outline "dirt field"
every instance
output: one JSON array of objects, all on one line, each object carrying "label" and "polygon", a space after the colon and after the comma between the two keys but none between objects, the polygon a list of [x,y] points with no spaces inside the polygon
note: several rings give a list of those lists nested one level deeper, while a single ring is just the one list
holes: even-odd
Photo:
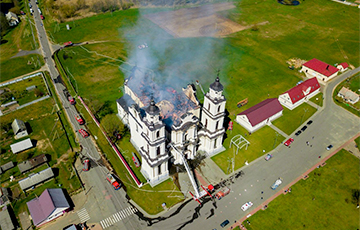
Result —
[{"label": "dirt field", "polygon": [[167,12],[162,12],[145,15],[146,19],[147,18],[175,37],[194,37],[211,36],[220,37],[249,28],[241,25],[221,16],[217,15],[216,12],[232,9],[236,7],[231,3],[218,3],[220,4],[215,4],[183,9]]}]

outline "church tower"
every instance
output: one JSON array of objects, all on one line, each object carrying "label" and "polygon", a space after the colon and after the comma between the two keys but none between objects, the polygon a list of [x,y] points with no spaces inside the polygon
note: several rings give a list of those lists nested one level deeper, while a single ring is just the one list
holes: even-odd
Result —
[{"label": "church tower", "polygon": [[150,106],[145,109],[145,115],[143,119],[143,124],[144,124],[141,136],[143,140],[143,144],[139,151],[142,157],[142,165],[141,170],[142,174],[146,177],[151,185],[155,185],[167,179],[169,174],[168,165],[169,155],[166,149],[165,127],[164,123],[160,119],[160,110],[156,105],[153,99],[150,101]]},{"label": "church tower", "polygon": [[200,142],[199,150],[205,151],[209,156],[214,155],[224,150],[224,148],[222,145],[223,140],[223,136],[225,132],[224,124],[225,112],[225,108],[226,100],[222,93],[223,93],[223,86],[220,82],[219,77],[217,77],[214,82],[210,85],[209,92],[206,93],[201,114],[201,122],[202,128],[198,134]]}]

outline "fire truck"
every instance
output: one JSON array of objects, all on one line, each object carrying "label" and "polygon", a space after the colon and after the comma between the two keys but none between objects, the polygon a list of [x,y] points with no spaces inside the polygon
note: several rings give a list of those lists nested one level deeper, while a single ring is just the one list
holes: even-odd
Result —
[{"label": "fire truck", "polygon": [[75,100],[70,94],[67,90],[68,89],[64,89],[63,92],[65,97],[67,98],[71,105],[74,105],[75,104]]},{"label": "fire truck", "polygon": [[114,188],[115,190],[119,190],[121,187],[120,183],[117,181],[111,173],[108,173],[107,176],[107,178],[106,178],[109,182]]},{"label": "fire truck", "polygon": [[64,47],[72,46],[74,44],[70,41],[64,43]]},{"label": "fire truck", "polygon": [[75,117],[76,121],[81,125],[83,125],[85,123],[82,117],[78,114],[76,114]]},{"label": "fire truck", "polygon": [[219,200],[223,197],[230,193],[230,189],[227,187],[222,188],[216,195],[215,195],[218,200]]}]

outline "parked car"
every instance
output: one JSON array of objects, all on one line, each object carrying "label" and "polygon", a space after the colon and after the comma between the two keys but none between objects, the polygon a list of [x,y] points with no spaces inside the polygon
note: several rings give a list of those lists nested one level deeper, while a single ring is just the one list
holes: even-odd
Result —
[{"label": "parked car", "polygon": [[307,125],[309,125],[313,123],[312,119],[311,121],[310,119],[307,123]]},{"label": "parked car", "polygon": [[241,208],[244,212],[245,211],[254,205],[253,204],[252,202],[248,202],[244,204]]},{"label": "parked car", "polygon": [[301,134],[301,130],[299,130],[294,134],[297,136],[299,136]]},{"label": "parked car", "polygon": [[22,15],[25,15],[25,12],[24,11],[20,11],[21,16]]},{"label": "parked car", "polygon": [[304,131],[308,128],[307,127],[306,125],[302,127],[301,130]]},{"label": "parked car", "polygon": [[223,228],[227,225],[229,224],[229,220],[226,220],[224,221],[219,225]]},{"label": "parked car", "polygon": [[328,145],[326,149],[329,150],[334,147],[332,146],[334,145],[329,145],[329,147]]},{"label": "parked car", "polygon": [[78,130],[81,135],[85,138],[89,136],[89,134],[86,130],[82,129],[80,129]]},{"label": "parked car", "polygon": [[290,146],[293,141],[294,143],[294,139],[293,138],[289,138],[284,144],[286,146]]},{"label": "parked car", "polygon": [[276,190],[278,186],[282,184],[282,178],[278,178],[271,187],[271,189]]},{"label": "parked car", "polygon": [[42,15],[40,15],[41,20],[44,20],[44,16]]},{"label": "parked car", "polygon": [[85,159],[83,165],[83,171],[88,171],[90,166],[90,162],[89,159]]},{"label": "parked car", "polygon": [[269,160],[274,156],[272,154],[267,154],[265,157],[266,162],[267,161]]}]

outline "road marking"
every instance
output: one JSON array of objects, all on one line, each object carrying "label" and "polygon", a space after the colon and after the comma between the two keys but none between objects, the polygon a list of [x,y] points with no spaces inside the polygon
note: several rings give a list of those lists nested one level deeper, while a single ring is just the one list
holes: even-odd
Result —
[{"label": "road marking", "polygon": [[108,228],[108,227],[113,225],[113,224],[118,222],[123,219],[131,215],[132,215],[137,212],[137,209],[130,206],[125,209],[116,213],[109,217],[100,221],[101,226],[103,229]]},{"label": "road marking", "polygon": [[80,222],[85,222],[89,220],[90,218],[90,217],[86,209],[87,208],[84,208],[82,209],[78,211],[77,210],[77,214],[80,220]]}]

